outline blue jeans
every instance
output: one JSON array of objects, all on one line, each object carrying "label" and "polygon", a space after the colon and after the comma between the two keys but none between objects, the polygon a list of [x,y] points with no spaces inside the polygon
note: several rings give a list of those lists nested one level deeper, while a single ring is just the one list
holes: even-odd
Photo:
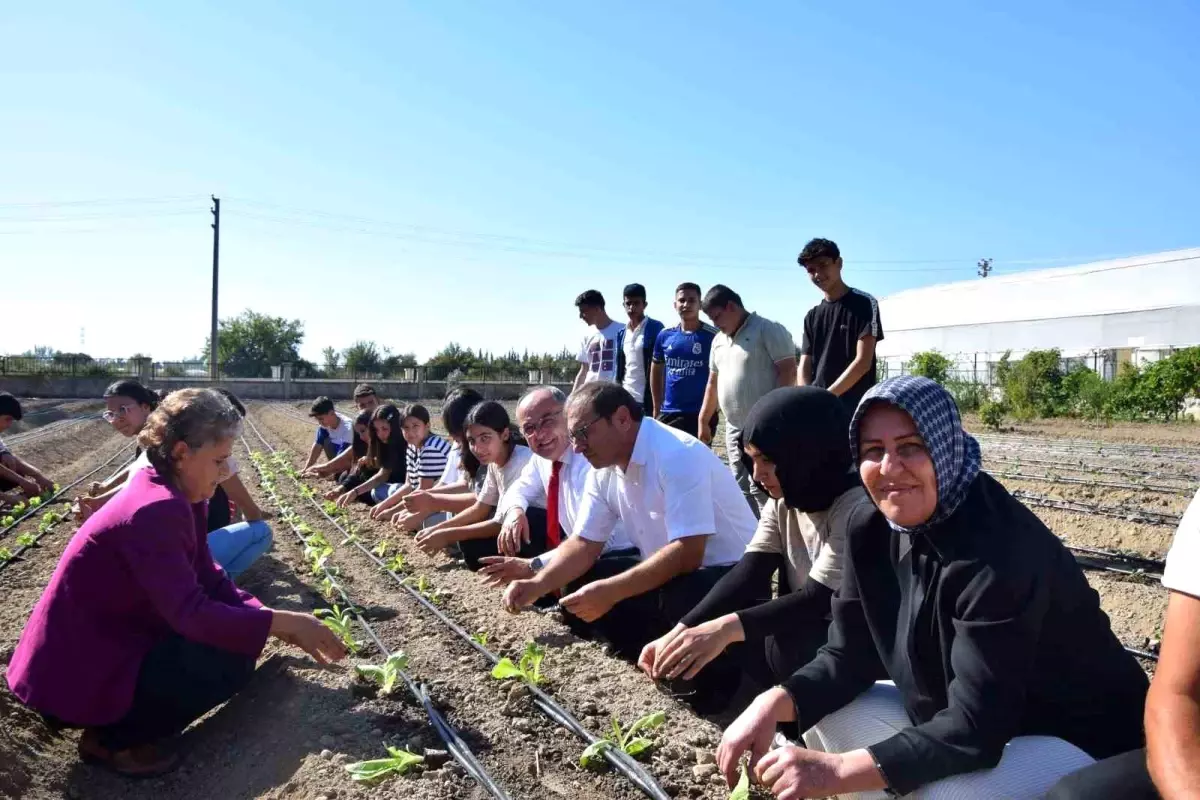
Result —
[{"label": "blue jeans", "polygon": [[263,520],[236,523],[213,531],[208,534],[208,545],[214,561],[223,568],[230,578],[234,579],[243,572],[256,560],[272,546],[272,532],[270,526]]},{"label": "blue jeans", "polygon": [[377,504],[386,499],[400,489],[405,484],[399,483],[383,483],[371,490],[371,496]]}]

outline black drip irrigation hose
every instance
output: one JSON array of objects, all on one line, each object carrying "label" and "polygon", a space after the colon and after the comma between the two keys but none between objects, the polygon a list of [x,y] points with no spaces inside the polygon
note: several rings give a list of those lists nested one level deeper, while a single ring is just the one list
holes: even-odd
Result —
[{"label": "black drip irrigation hose", "polygon": [[[498,663],[499,657],[471,638],[470,634],[408,584],[406,580],[388,568],[384,562],[347,531],[312,498],[304,495],[313,507],[344,535],[343,545],[348,542],[354,545],[383,572],[387,574],[419,604],[492,664]],[[612,766],[646,794],[656,800],[672,800],[644,767],[619,748],[609,746],[602,753]],[[571,714],[537,686],[526,680],[525,684],[530,690],[535,704],[548,717],[590,745],[600,741],[577,721]],[[273,454],[278,451],[265,439],[248,416],[246,422],[254,433]],[[288,474],[298,488],[306,488],[299,480]]]},{"label": "black drip irrigation hose", "polygon": [[[434,729],[445,744],[448,751],[463,768],[489,795],[497,800],[511,800],[510,796],[488,773],[450,723],[433,705],[425,685],[417,684],[405,670],[396,670],[416,701],[421,704]],[[338,594],[385,659],[393,653],[386,646],[342,585],[328,568],[322,566],[321,571],[329,584]],[[290,519],[284,519],[301,544],[306,545],[305,536]],[[282,512],[284,508],[272,491],[268,491]],[[248,452],[253,452],[243,436],[242,443]],[[257,463],[253,466],[262,479],[262,469]]]},{"label": "black drip irrigation hose", "polygon": [[[1118,476],[1159,481],[1173,481],[1190,482],[1200,477],[1189,473],[1171,474],[1077,462],[1067,462],[1060,460],[1025,457],[1013,457],[996,455],[984,452],[984,461],[1023,466],[1050,466],[1064,471],[1080,473],[1120,475]],[[1190,492],[1190,486],[1170,487],[1163,484],[1160,488],[1169,489],[1185,494]]]},{"label": "black drip irrigation hose", "polygon": [[1044,474],[1013,472],[1002,472],[988,470],[989,474],[994,477],[1047,483],[1091,486],[1102,488],[1179,495],[1185,495],[1190,494],[1186,488],[1154,485],[1101,481]]},{"label": "black drip irrigation hose", "polygon": [[1031,505],[1097,516],[1102,516],[1155,525],[1168,526],[1177,526],[1181,519],[1180,515],[1151,511],[1146,509],[1083,503],[1074,501],[1060,500],[1021,490],[1013,490],[1012,496]]},{"label": "black drip irrigation hose", "polygon": [[1096,548],[1069,545],[1065,545],[1069,551],[1079,554],[1116,561],[1120,561],[1129,564],[1134,565],[1143,570],[1154,570],[1161,574],[1165,569],[1165,561],[1158,560],[1136,555],[1128,554]]},{"label": "black drip irrigation hose", "polygon": [[31,508],[11,524],[0,530],[0,539],[19,525],[25,520],[38,513],[45,511],[47,506],[59,501],[62,496],[81,483],[110,464],[125,452],[133,447],[133,442],[122,446],[104,462],[74,481],[64,486],[36,507]]},{"label": "black drip irrigation hose", "polygon": [[9,437],[7,444],[11,447],[19,447],[41,439],[53,433],[63,432],[89,421],[101,419],[101,413],[91,413],[83,416],[54,421],[43,426]]}]

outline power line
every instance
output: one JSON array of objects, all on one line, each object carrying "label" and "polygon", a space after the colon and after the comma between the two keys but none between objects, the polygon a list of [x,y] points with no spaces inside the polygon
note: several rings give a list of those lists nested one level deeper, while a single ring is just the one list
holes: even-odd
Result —
[{"label": "power line", "polygon": [[188,195],[130,198],[109,198],[57,201],[45,201],[21,203],[0,203],[0,209],[75,207],[100,206],[107,205],[140,205],[195,201],[205,199],[206,195],[200,194]]}]

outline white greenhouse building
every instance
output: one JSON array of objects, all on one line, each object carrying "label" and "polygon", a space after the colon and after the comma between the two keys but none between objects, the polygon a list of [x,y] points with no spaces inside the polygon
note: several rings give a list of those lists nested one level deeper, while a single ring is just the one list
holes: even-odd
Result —
[{"label": "white greenhouse building", "polygon": [[880,300],[880,315],[886,338],[878,346],[878,359],[889,375],[898,375],[913,353],[936,350],[956,361],[956,378],[991,383],[994,364],[1009,350],[1014,361],[1030,350],[1060,349],[1065,362],[1085,364],[1111,380],[1122,363],[1146,364],[1183,347],[1200,345],[1200,252],[1200,248],[982,278],[903,291]]}]

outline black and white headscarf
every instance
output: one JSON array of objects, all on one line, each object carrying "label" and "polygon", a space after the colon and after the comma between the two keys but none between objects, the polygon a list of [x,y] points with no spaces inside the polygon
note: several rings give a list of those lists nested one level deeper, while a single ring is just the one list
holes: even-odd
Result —
[{"label": "black and white headscarf", "polygon": [[870,389],[861,400],[852,418],[850,429],[851,450],[857,464],[859,456],[859,427],[868,408],[875,403],[887,403],[905,411],[913,420],[934,464],[938,495],[938,505],[933,515],[921,525],[905,528],[889,521],[890,528],[903,533],[920,533],[950,517],[962,502],[981,468],[980,447],[976,439],[965,431],[953,397],[935,381],[924,377],[904,376],[883,381]]}]

